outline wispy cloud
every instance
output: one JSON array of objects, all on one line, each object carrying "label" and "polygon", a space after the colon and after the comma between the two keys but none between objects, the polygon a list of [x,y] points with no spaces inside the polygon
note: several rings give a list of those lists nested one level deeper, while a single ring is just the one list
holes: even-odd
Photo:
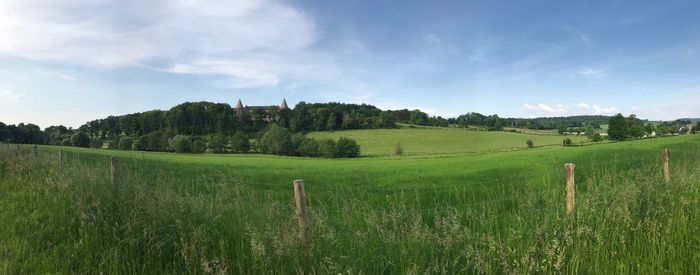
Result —
[{"label": "wispy cloud", "polygon": [[[179,73],[198,74],[217,74],[232,78],[237,87],[277,84],[282,76],[277,68],[297,65],[285,57],[298,55],[319,38],[314,22],[302,12],[290,6],[274,1],[252,0],[243,1],[187,0],[165,1],[122,2],[78,0],[63,3],[28,0],[24,1],[0,1],[0,37],[12,39],[0,39],[0,53],[38,60],[47,60],[74,65],[107,67],[140,66]],[[76,80],[72,76],[56,74],[60,78],[71,81]],[[283,63],[268,66],[269,60]],[[264,61],[260,56],[270,57]]]},{"label": "wispy cloud", "polygon": [[61,79],[68,81],[77,81],[78,79],[76,77],[66,74],[55,72],[50,74]]},{"label": "wispy cloud", "polygon": [[10,102],[16,102],[28,99],[29,97],[26,95],[15,91],[10,89],[5,89],[1,91],[0,92],[1,96],[2,94],[2,98],[5,98],[10,100]]},{"label": "wispy cloud", "polygon": [[579,71],[575,72],[579,75],[584,77],[588,79],[595,79],[602,78],[606,76],[606,74],[603,70],[587,67],[583,67]]},{"label": "wispy cloud", "polygon": [[560,104],[559,104],[554,107],[541,103],[534,105],[527,103],[526,103],[522,106],[527,109],[539,111],[547,113],[554,114],[563,113],[567,111],[567,109],[564,105]]},{"label": "wispy cloud", "polygon": [[617,108],[613,107],[601,107],[596,104],[589,105],[588,103],[582,102],[572,106],[563,104],[559,104],[551,106],[546,104],[540,103],[536,105],[526,103],[522,106],[528,110],[533,110],[539,112],[543,114],[558,115],[609,115],[618,112]]}]

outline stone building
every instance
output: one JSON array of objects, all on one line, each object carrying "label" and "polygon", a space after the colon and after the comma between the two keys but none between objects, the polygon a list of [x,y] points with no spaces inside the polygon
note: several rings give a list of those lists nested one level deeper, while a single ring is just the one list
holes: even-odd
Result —
[{"label": "stone building", "polygon": [[288,108],[285,98],[279,106],[272,105],[270,106],[244,106],[240,99],[239,99],[234,109],[234,113],[236,118],[241,121],[245,115],[255,118],[257,116],[262,116],[264,121],[273,121],[274,115],[278,113],[276,111],[289,109]]}]

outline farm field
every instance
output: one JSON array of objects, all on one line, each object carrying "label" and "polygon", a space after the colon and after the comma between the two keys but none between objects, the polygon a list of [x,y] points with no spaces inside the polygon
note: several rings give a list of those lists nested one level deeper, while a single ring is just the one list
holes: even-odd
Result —
[{"label": "farm field", "polygon": [[[40,146],[36,156],[29,147],[0,146],[0,273],[267,273],[537,273],[692,273],[700,268],[700,239],[693,229],[700,226],[700,182],[700,136],[684,136],[580,147],[552,147],[473,155],[442,156],[431,152],[422,155],[333,160],[256,155],[198,155],[64,148],[65,168],[59,172],[56,158],[59,147]],[[299,244],[291,181],[304,178],[311,224],[309,246]],[[576,163],[576,211],[573,222],[565,216],[563,163]],[[666,146],[672,151],[672,181],[664,185],[660,170],[660,150]],[[109,182],[108,156],[117,156],[117,187],[113,189]]]},{"label": "farm field", "polygon": [[[544,135],[540,133],[518,133],[495,131],[472,131],[459,128],[418,127],[416,128],[383,129],[369,130],[354,130],[330,132],[313,132],[306,135],[315,138],[326,138],[337,139],[341,137],[347,137],[356,140],[361,147],[361,151],[364,156],[387,156],[394,155],[396,143],[401,143],[405,155],[409,156],[426,155],[455,155],[474,154],[523,149],[527,148],[526,141],[531,138],[536,146],[560,145],[564,137],[557,135]],[[576,143],[587,141],[586,136],[566,136]]]}]

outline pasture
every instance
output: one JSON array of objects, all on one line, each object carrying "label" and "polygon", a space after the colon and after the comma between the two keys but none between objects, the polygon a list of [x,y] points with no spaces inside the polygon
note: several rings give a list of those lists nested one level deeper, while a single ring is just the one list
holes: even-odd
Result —
[{"label": "pasture", "polygon": [[[414,128],[355,130],[328,132],[313,132],[306,135],[315,138],[326,138],[337,139],[341,137],[347,137],[356,140],[360,146],[363,156],[393,156],[396,144],[400,143],[406,156],[482,154],[493,152],[518,150],[527,148],[526,141],[531,138],[536,146],[560,146],[564,137],[557,135],[553,135],[548,132],[538,132],[531,130],[525,133],[518,133],[498,131],[477,131],[460,128],[428,127],[417,127]],[[573,143],[587,142],[586,136],[566,136],[572,139]]]},{"label": "pasture", "polygon": [[[337,160],[251,155],[194,155],[64,148],[65,165],[62,171],[57,168],[57,147],[41,146],[35,156],[30,147],[1,146],[0,157],[0,273],[245,273],[355,273],[376,274],[399,273],[691,273],[700,269],[700,238],[694,231],[700,224],[700,164],[700,136],[686,136],[577,147],[551,147],[469,155],[482,150],[461,148],[462,155],[449,155],[447,148],[429,149],[430,142],[406,141],[407,157],[388,156]],[[304,178],[311,222],[311,242],[307,247],[299,243],[291,181]],[[576,211],[572,221],[565,216],[563,163],[576,163]],[[660,171],[660,150],[666,146],[672,150],[671,183],[664,184]],[[117,156],[117,186],[110,186],[108,156]],[[375,133],[393,149],[392,133]],[[399,129],[397,133],[410,133],[418,140],[423,129]],[[446,132],[444,139],[468,138],[461,132]],[[423,154],[411,153],[411,144],[425,144]],[[382,156],[381,146],[369,151]],[[469,143],[479,148],[483,143]]]}]

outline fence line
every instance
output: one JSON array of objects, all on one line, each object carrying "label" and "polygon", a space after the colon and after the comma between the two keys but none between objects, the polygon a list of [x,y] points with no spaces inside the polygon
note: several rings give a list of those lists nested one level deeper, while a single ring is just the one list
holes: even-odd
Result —
[{"label": "fence line", "polygon": [[[304,187],[304,181],[301,179],[292,181],[296,207],[296,213],[298,220],[301,234],[300,238],[305,245],[308,244],[310,238],[309,221],[306,198]],[[535,178],[542,178],[542,176],[536,175],[528,176],[517,176],[486,181],[475,182],[468,184],[455,185],[427,186],[407,188],[361,188],[367,191],[414,191],[430,189],[437,190],[443,190],[446,188],[454,188],[481,185],[485,186],[491,183],[510,181],[518,179],[526,181]],[[568,162],[565,166],[565,180],[566,184],[565,211],[566,215],[570,222],[575,222],[575,176],[574,172],[575,164]],[[456,205],[429,207],[431,208],[404,208],[401,210],[417,212],[436,211],[454,209],[459,209],[481,205],[500,203],[511,201],[515,201],[524,197],[515,195],[511,197],[496,199],[477,201]],[[669,160],[669,151],[667,147],[662,150],[661,164],[664,182],[669,183],[671,178]],[[111,181],[114,192],[114,199],[118,201],[117,174],[117,158],[113,156],[109,159],[110,161]],[[58,164],[60,172],[64,172],[64,154],[62,149],[58,149]],[[610,163],[633,159],[641,162],[646,159],[635,156],[631,156],[626,158],[617,158],[602,163]],[[312,191],[353,191],[353,189],[339,188],[312,188]],[[211,176],[204,174],[194,174],[170,171],[172,175],[180,174],[187,175],[209,179]],[[266,185],[266,183],[259,183],[255,184],[246,184],[246,186],[255,186]],[[548,190],[539,190],[534,193],[528,193],[528,195],[540,193],[553,190]],[[343,213],[347,211],[330,211],[326,209],[327,213]],[[267,184],[267,186],[284,187],[283,185],[271,184]],[[36,157],[37,151],[35,146],[32,154]],[[592,166],[602,164],[592,161]],[[227,174],[223,171],[219,171],[223,177]],[[551,206],[547,205],[542,209],[551,209]],[[392,211],[396,209],[386,209],[386,211]],[[18,145],[18,152],[22,153],[21,151]],[[138,164],[135,160],[133,164]]]}]

